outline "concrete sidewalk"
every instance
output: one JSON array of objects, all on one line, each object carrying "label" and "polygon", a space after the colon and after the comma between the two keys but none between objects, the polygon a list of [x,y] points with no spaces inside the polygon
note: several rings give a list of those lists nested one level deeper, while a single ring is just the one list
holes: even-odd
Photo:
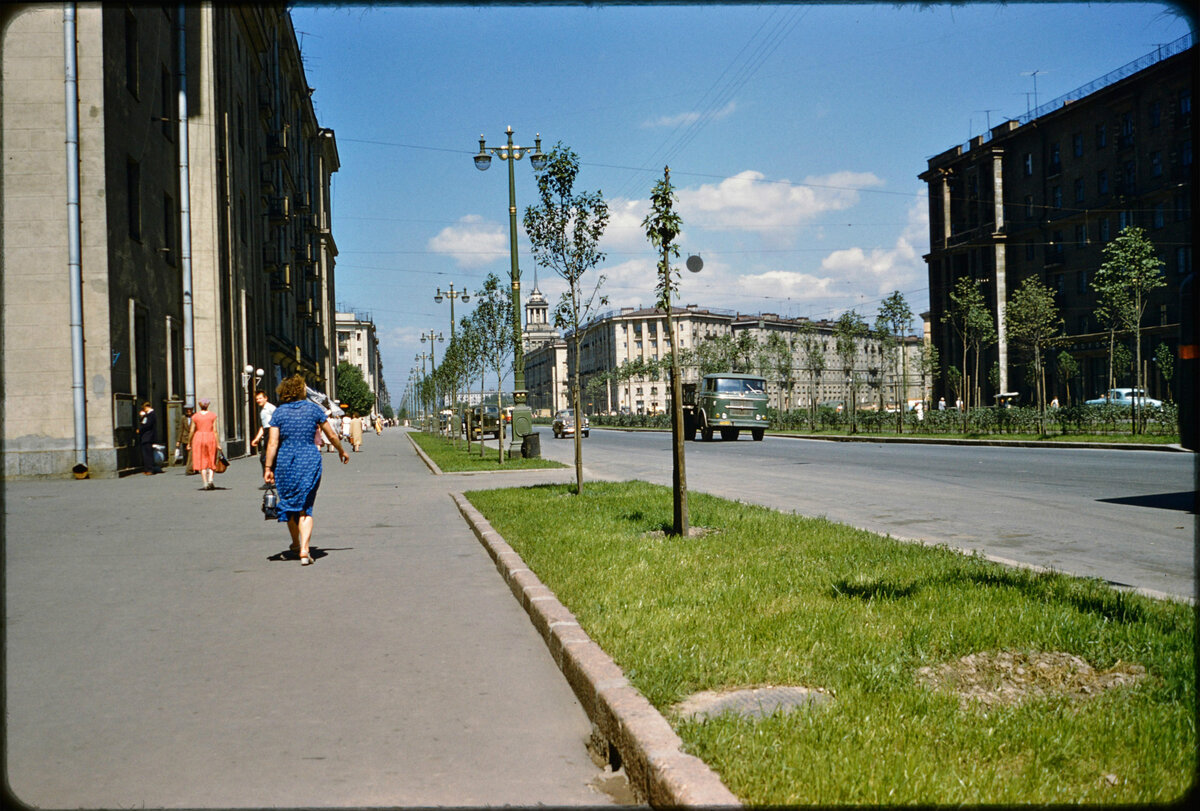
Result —
[{"label": "concrete sidewalk", "polygon": [[[448,495],[466,483],[430,474],[400,429],[368,437],[346,467],[327,452],[315,514],[315,564],[305,568],[287,554],[287,528],[261,517],[258,458],[236,459],[211,493],[176,468],[160,476],[80,481],[20,481],[4,483],[6,779],[13,798],[38,807],[306,807],[466,805],[609,805],[614,801],[591,785],[603,775],[585,752],[591,725],[534,628]],[[498,475],[498,485],[565,479],[570,470]]]}]

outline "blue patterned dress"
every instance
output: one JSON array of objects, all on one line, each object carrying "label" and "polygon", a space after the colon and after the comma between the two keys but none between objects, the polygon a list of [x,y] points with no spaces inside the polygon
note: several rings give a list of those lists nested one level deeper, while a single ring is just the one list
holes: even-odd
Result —
[{"label": "blue patterned dress", "polygon": [[271,418],[271,427],[279,430],[280,437],[278,450],[275,460],[275,477],[278,496],[278,520],[285,523],[290,517],[311,516],[322,473],[321,454],[314,442],[315,431],[327,418],[323,409],[311,401],[306,399],[279,404]]}]

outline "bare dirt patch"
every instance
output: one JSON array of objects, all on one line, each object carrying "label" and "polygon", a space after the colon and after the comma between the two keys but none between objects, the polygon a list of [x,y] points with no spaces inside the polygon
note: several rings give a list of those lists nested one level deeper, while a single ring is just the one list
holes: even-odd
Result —
[{"label": "bare dirt patch", "polygon": [[957,695],[962,708],[966,709],[974,704],[986,709],[995,706],[1011,706],[1026,700],[1057,695],[1077,699],[1093,697],[1108,689],[1133,684],[1147,676],[1142,665],[1119,662],[1113,667],[1099,672],[1079,656],[1063,652],[1032,652],[999,651],[970,654],[956,661],[936,666],[923,667],[917,670],[917,681],[928,687]]}]

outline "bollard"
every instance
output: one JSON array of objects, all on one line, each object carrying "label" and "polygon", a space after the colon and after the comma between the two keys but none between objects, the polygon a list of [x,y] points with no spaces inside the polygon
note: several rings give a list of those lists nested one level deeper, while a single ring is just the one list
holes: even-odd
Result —
[{"label": "bollard", "polygon": [[522,458],[540,458],[540,435],[537,431],[522,436],[521,454]]}]

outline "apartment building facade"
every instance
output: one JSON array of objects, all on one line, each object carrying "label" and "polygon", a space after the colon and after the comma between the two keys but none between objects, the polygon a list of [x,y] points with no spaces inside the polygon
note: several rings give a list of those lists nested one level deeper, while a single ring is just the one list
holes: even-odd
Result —
[{"label": "apartment building facade", "polygon": [[370,314],[361,312],[337,312],[336,317],[336,351],[337,363],[347,362],[358,368],[368,386],[375,395],[376,411],[388,403],[383,382],[383,365],[375,325]]},{"label": "apartment building facade", "polygon": [[[961,343],[944,320],[956,280],[965,276],[977,280],[992,312],[999,339],[980,359],[979,399],[986,404],[999,392],[1017,391],[1029,402],[1031,389],[1023,362],[1009,344],[1003,318],[1008,299],[1024,279],[1032,276],[1053,289],[1065,324],[1065,345],[1081,369],[1074,381],[1051,376],[1051,395],[1067,403],[1068,384],[1075,401],[1099,395],[1107,388],[1108,340],[1106,329],[1096,318],[1097,297],[1091,285],[1103,260],[1103,247],[1129,224],[1144,229],[1163,263],[1164,287],[1152,293],[1144,321],[1143,353],[1147,358],[1159,342],[1177,352],[1181,281],[1194,270],[1192,253],[1195,131],[1192,101],[1198,57],[1190,34],[1063,97],[930,159],[921,179],[929,185],[930,252],[926,257],[929,272],[932,340],[942,357],[943,374],[935,386],[938,396],[952,397],[944,371],[961,357]],[[1151,396],[1162,396],[1166,380],[1149,364]]]},{"label": "apartment building facade", "polygon": [[210,399],[225,452],[241,456],[257,427],[251,391],[298,372],[322,390],[332,378],[334,260],[328,180],[339,164],[333,132],[318,126],[289,14],[283,4],[241,7],[208,4],[168,6],[67,3],[6,6],[0,9],[0,145],[5,156],[0,179],[0,256],[3,298],[3,447],[5,476],[112,475],[139,467],[135,419],[140,402],[151,401],[159,415],[159,441],[170,446],[183,405]]},{"label": "apartment building facade", "polygon": [[[769,366],[752,364],[766,378],[771,405],[786,410],[808,407],[812,403],[843,403],[848,394],[850,381],[836,350],[833,322],[789,319],[771,313],[745,314],[690,305],[671,309],[681,352],[698,349],[704,342],[726,337],[737,341],[743,334],[751,339],[757,353],[775,333],[783,339],[788,351],[785,359]],[[664,313],[659,309],[627,307],[599,314],[580,330],[580,374],[584,393],[584,409],[589,413],[623,413],[648,414],[668,411],[670,404],[669,372],[662,362],[670,359],[671,343]],[[531,403],[554,403],[556,408],[567,407],[572,382],[567,373],[575,368],[574,340],[570,335],[526,350],[526,377]],[[896,376],[884,349],[884,342],[874,337],[860,340],[851,367],[860,409],[894,405]],[[907,356],[908,384],[900,384],[905,400],[911,403],[924,397],[918,368],[921,340],[914,337],[899,342]],[[698,381],[701,369],[693,364],[683,368],[682,381]],[[639,363],[649,374],[622,374]],[[811,363],[805,340],[822,361]]]}]

